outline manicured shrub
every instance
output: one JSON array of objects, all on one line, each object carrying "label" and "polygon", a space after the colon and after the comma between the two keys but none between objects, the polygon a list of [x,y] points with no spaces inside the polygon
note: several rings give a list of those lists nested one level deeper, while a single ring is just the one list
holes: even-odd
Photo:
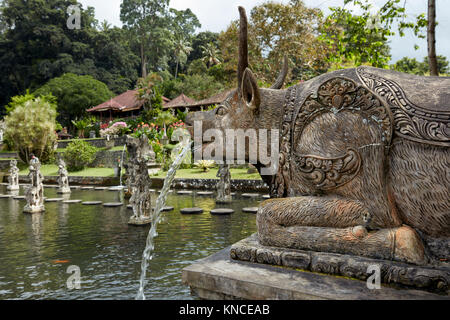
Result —
[{"label": "manicured shrub", "polygon": [[87,142],[82,140],[75,140],[68,145],[64,154],[64,158],[66,162],[68,171],[72,172],[79,171],[83,170],[86,166],[90,165],[95,160],[98,149]]}]

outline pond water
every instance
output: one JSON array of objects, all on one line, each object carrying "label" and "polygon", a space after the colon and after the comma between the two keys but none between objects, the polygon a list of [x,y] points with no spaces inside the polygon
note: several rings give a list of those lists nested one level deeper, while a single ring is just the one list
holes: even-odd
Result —
[{"label": "pond water", "polygon": [[[124,202],[124,206],[115,208],[106,208],[102,206],[85,206],[81,204],[64,204],[60,202],[46,202],[46,213],[32,215],[21,213],[25,204],[25,200],[0,199],[0,299],[134,299],[139,287],[141,261],[149,226],[141,227],[129,226],[127,222],[132,213],[126,206],[128,202],[123,196],[123,192],[88,190],[73,190],[70,199],[79,199],[85,201]],[[197,196],[195,190],[192,195],[177,195],[176,191],[168,196],[166,205],[175,207],[173,211],[164,213],[164,220],[158,227],[158,236],[155,240],[154,258],[150,262],[147,274],[148,283],[145,289],[146,299],[192,299],[189,288],[183,285],[181,279],[181,270],[195,261],[208,256],[256,232],[256,215],[249,213],[242,213],[241,208],[257,206],[262,198],[244,199],[237,193],[231,205],[215,205],[214,196]],[[66,282],[73,273],[67,273],[67,268],[72,265],[79,266],[81,273],[81,289],[68,289]],[[209,211],[217,207],[234,209],[235,213],[228,216],[213,216]],[[190,215],[180,215],[180,208],[199,207],[205,210],[204,214]],[[45,188],[45,196],[49,198],[58,198],[55,188]],[[7,194],[6,186],[0,186],[0,194]],[[152,202],[156,201],[158,193],[155,193]],[[19,194],[25,194],[22,186]]]}]

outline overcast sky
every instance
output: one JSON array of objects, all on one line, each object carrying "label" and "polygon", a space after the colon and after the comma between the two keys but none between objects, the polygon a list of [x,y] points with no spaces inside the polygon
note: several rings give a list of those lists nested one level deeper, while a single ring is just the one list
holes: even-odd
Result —
[{"label": "overcast sky", "polygon": [[[203,27],[198,31],[208,31],[219,32],[225,30],[231,21],[239,17],[237,7],[240,5],[245,7],[248,13],[253,7],[267,1],[261,0],[170,0],[170,7],[180,10],[189,8],[196,14]],[[392,63],[405,56],[417,58],[421,61],[427,54],[427,44],[425,39],[418,39],[408,30],[403,38],[397,36],[391,39],[391,44]],[[437,42],[436,40],[437,53],[446,56],[450,61],[450,18],[448,17],[450,13],[450,1],[446,0],[437,0],[437,20],[439,24],[436,30]],[[96,12],[96,18],[100,21],[106,20],[113,25],[121,26],[120,15],[120,6],[121,0],[79,0],[83,5],[83,7],[90,6],[94,7]],[[427,11],[427,0],[407,0],[407,12],[412,18]],[[327,12],[327,8],[331,6],[342,6],[345,0],[305,0],[306,5],[310,7],[318,7]],[[386,0],[373,0],[374,7],[381,6]],[[414,44],[419,44],[420,50],[414,50]],[[288,3],[288,0],[274,0],[277,2]]]}]

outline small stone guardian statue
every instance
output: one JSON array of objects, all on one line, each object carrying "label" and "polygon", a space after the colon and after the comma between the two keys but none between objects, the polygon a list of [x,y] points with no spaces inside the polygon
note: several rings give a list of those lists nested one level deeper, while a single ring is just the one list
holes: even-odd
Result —
[{"label": "small stone guardian statue", "polygon": [[231,191],[231,178],[229,165],[225,164],[221,164],[219,168],[217,175],[220,179],[217,185],[217,193],[218,193],[216,201],[218,203],[230,203],[232,202]]},{"label": "small stone guardian statue", "polygon": [[17,160],[11,160],[10,164],[9,175],[8,182],[9,180],[9,185],[7,186],[7,190],[11,191],[15,191],[19,190],[19,170],[17,167]]},{"label": "small stone guardian statue", "polygon": [[71,190],[69,185],[68,172],[66,168],[66,164],[64,160],[61,158],[59,158],[58,163],[58,172],[59,176],[58,181],[59,187],[57,191],[57,193],[62,194],[67,194],[71,193]]},{"label": "small stone guardian statue", "polygon": [[30,160],[29,175],[31,185],[26,191],[26,199],[27,203],[25,206],[23,211],[26,213],[39,213],[45,211],[44,202],[44,197],[43,176],[40,171],[41,164],[38,158],[33,155],[31,161]]}]

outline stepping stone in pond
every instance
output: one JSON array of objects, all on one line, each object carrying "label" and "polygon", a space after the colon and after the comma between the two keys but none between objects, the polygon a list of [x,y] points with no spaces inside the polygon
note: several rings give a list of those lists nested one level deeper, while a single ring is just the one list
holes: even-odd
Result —
[{"label": "stepping stone in pond", "polygon": [[13,196],[13,199],[18,200],[24,200],[27,198],[24,196]]},{"label": "stepping stone in pond", "polygon": [[81,186],[70,186],[70,189],[72,189],[76,190],[81,189]]},{"label": "stepping stone in pond", "polygon": [[260,196],[259,194],[245,193],[241,195],[242,197],[247,198],[255,198]]},{"label": "stepping stone in pond", "polygon": [[103,190],[107,190],[109,188],[105,187],[95,187],[94,190],[101,190],[99,191]]},{"label": "stepping stone in pond", "polygon": [[59,202],[64,201],[64,198],[49,198],[44,200],[46,201],[44,202]]},{"label": "stepping stone in pond", "polygon": [[164,207],[163,207],[161,211],[163,212],[167,212],[175,210],[174,209],[174,207],[168,206]]},{"label": "stepping stone in pond", "polygon": [[242,211],[246,213],[251,213],[255,214],[257,213],[259,208],[257,207],[249,207],[247,208],[243,208]]},{"label": "stepping stone in pond", "polygon": [[197,195],[202,196],[209,196],[214,194],[214,192],[206,191],[208,192],[197,192]]},{"label": "stepping stone in pond", "polygon": [[81,190],[92,190],[95,188],[93,187],[81,187]]},{"label": "stepping stone in pond", "polygon": [[270,195],[263,195],[262,198],[265,199],[270,199],[271,198]]},{"label": "stepping stone in pond", "polygon": [[81,205],[100,205],[104,202],[100,201],[86,201],[81,203],[83,204]]},{"label": "stepping stone in pond", "polygon": [[193,191],[178,191],[177,194],[182,195],[189,195],[193,193]]},{"label": "stepping stone in pond", "polygon": [[81,200],[66,200],[62,202],[65,204],[73,204],[80,203],[83,201]]},{"label": "stepping stone in pond", "polygon": [[60,186],[54,185],[44,185],[44,188],[57,188]]},{"label": "stepping stone in pond", "polygon": [[183,214],[198,214],[203,213],[203,209],[194,207],[195,208],[185,208],[180,210],[180,213]]},{"label": "stepping stone in pond", "polygon": [[103,206],[106,207],[118,207],[123,206],[123,203],[119,202],[115,202],[111,203],[104,203]]},{"label": "stepping stone in pond", "polygon": [[1,194],[0,197],[1,198],[11,198],[14,196],[12,195],[5,195]]},{"label": "stepping stone in pond", "polygon": [[211,214],[214,215],[228,215],[234,213],[234,211],[233,209],[225,208],[218,208],[210,211]]},{"label": "stepping stone in pond", "polygon": [[127,205],[127,209],[133,210],[131,209],[133,209],[132,205]]},{"label": "stepping stone in pond", "polygon": [[118,186],[114,187],[108,188],[109,191],[121,191],[125,188],[123,187]]}]

